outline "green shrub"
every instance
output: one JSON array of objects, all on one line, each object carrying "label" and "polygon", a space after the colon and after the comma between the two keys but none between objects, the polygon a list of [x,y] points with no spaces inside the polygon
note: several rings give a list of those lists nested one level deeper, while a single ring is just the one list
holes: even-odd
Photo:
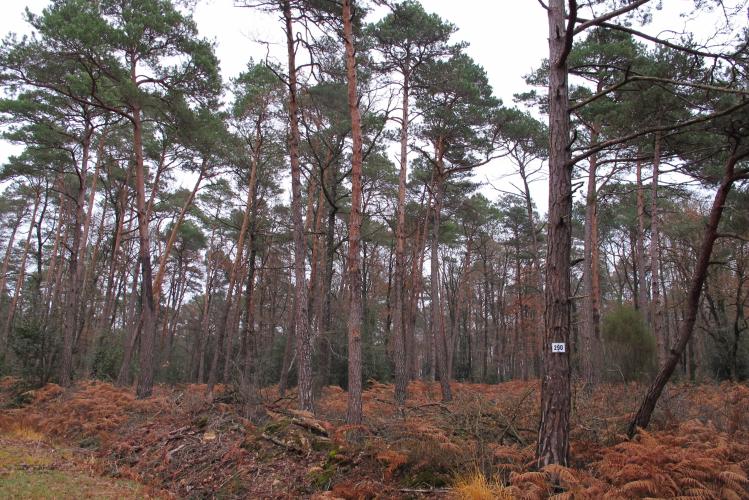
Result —
[{"label": "green shrub", "polygon": [[610,380],[626,381],[641,380],[651,377],[656,369],[656,342],[640,312],[629,305],[619,305],[614,307],[604,316],[602,328],[604,343],[604,377]]},{"label": "green shrub", "polygon": [[56,368],[57,355],[60,349],[59,334],[43,327],[38,321],[31,319],[24,319],[16,326],[10,339],[10,346],[15,356],[20,374],[26,381],[39,386],[45,385],[50,379]]}]

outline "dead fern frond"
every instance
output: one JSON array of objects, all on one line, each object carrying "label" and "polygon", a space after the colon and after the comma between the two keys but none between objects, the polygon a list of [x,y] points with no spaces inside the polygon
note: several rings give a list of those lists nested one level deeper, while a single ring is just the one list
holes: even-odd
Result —
[{"label": "dead fern frond", "polygon": [[580,481],[573,469],[556,464],[549,464],[541,469],[548,474],[551,481],[557,483],[557,479],[565,484],[566,489],[570,489],[581,485]]},{"label": "dead fern frond", "polygon": [[641,494],[645,493],[653,496],[657,496],[659,491],[657,484],[652,479],[641,479],[639,480],[631,481],[620,487],[619,491],[627,496],[633,496],[636,494]]},{"label": "dead fern frond", "polygon": [[543,490],[549,489],[549,485],[547,475],[543,472],[533,472],[517,473],[512,473],[510,476],[510,481],[511,485],[518,486],[522,484],[532,484]]}]

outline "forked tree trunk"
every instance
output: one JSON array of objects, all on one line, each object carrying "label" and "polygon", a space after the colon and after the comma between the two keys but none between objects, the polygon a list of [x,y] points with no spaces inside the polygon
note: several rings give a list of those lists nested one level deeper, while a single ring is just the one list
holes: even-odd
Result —
[{"label": "forked tree trunk", "polygon": [[[542,350],[541,413],[537,447],[538,466],[556,464],[567,465],[569,456],[569,422],[571,406],[570,375],[570,269],[572,206],[571,186],[569,102],[566,59],[564,55],[567,37],[565,33],[565,0],[551,0],[548,5],[550,62],[549,67],[549,189],[548,244],[546,264],[545,301],[545,320],[546,328]],[[563,353],[551,353],[551,343],[563,343],[566,349]]]},{"label": "forked tree trunk", "polygon": [[638,411],[628,427],[628,434],[631,439],[639,427],[643,429],[647,427],[656,404],[666,384],[669,380],[680,360],[693,333],[699,307],[701,292],[707,276],[711,256],[714,243],[718,236],[718,228],[727,198],[733,183],[736,179],[735,172],[735,166],[740,158],[735,150],[726,163],[724,174],[714,199],[703,234],[703,239],[688,290],[685,313],[679,332],[678,338],[671,349],[668,356],[648,390]]},{"label": "forked tree trunk", "polygon": [[352,424],[360,424],[362,419],[362,370],[361,347],[362,312],[362,275],[360,267],[360,237],[362,217],[362,133],[357,91],[356,65],[352,19],[351,0],[342,0],[342,10],[348,93],[348,105],[351,118],[353,146],[352,155],[352,179],[351,208],[349,218],[349,242],[347,264],[347,273],[349,285],[348,348],[348,390],[347,423]]}]

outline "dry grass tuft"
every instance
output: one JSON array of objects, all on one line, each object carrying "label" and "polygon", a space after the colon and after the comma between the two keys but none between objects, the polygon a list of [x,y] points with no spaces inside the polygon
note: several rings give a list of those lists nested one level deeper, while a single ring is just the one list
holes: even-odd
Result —
[{"label": "dry grass tuft", "polygon": [[511,500],[515,498],[509,489],[496,480],[488,479],[479,471],[475,471],[464,476],[459,476],[455,479],[451,493],[454,498],[462,500],[489,500],[493,499],[502,500]]}]

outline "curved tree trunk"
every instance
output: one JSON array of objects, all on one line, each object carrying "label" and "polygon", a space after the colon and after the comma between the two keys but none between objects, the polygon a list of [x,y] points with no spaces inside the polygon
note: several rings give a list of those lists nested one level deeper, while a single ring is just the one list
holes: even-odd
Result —
[{"label": "curved tree trunk", "polygon": [[682,357],[688,343],[693,333],[699,307],[700,297],[707,275],[714,243],[718,236],[718,228],[726,200],[735,179],[735,166],[739,158],[734,151],[726,163],[724,175],[715,196],[704,231],[703,239],[691,280],[688,292],[684,318],[679,331],[679,335],[666,360],[648,390],[638,411],[628,427],[628,435],[632,438],[639,428],[646,428],[649,423],[654,408],[664,388]]}]

